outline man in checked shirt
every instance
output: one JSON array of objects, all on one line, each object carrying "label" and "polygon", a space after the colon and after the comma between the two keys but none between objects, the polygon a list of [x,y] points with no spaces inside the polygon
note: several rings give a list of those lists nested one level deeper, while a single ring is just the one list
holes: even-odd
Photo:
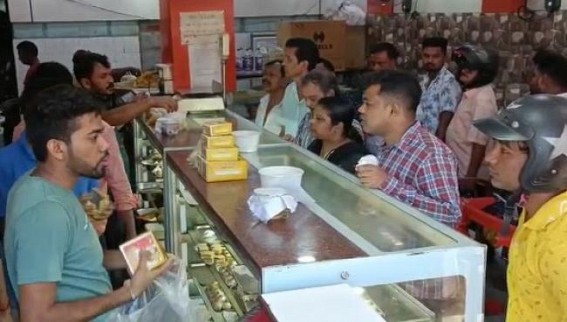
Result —
[{"label": "man in checked shirt", "polygon": [[[420,100],[421,90],[418,80],[406,72],[389,70],[371,74],[368,78],[363,97],[363,104],[359,109],[363,128],[366,133],[384,138],[384,143],[377,150],[378,165],[362,165],[357,167],[357,175],[364,186],[373,189],[377,189],[417,209],[434,219],[454,229],[461,218],[459,199],[457,169],[457,162],[452,152],[446,145],[416,121],[416,110]],[[435,311],[439,311],[447,299],[457,298],[458,289],[456,279],[439,280],[409,283],[405,286],[408,291]]]}]

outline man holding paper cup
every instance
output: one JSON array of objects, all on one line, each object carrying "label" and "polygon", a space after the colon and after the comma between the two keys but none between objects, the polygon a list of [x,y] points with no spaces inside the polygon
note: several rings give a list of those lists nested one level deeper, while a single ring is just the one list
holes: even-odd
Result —
[{"label": "man holding paper cup", "polygon": [[434,219],[451,227],[455,227],[461,218],[459,202],[456,158],[448,147],[425,129],[415,118],[417,106],[421,96],[421,90],[418,82],[412,75],[399,71],[382,71],[369,75],[363,97],[363,104],[360,108],[363,129],[366,133],[381,136],[385,140],[376,153],[377,165],[368,164],[357,166],[357,175],[364,186],[373,189],[378,189],[393,197],[418,209]]}]

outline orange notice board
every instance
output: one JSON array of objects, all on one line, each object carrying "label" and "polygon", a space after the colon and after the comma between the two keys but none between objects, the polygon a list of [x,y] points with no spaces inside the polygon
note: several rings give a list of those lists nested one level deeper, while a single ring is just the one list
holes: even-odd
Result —
[{"label": "orange notice board", "polygon": [[191,89],[191,82],[189,70],[189,62],[191,58],[189,55],[187,45],[182,43],[180,20],[181,13],[224,11],[224,20],[225,32],[229,34],[230,42],[229,52],[230,52],[226,67],[226,87],[227,91],[234,91],[236,87],[236,72],[234,50],[234,17],[233,0],[160,0],[160,29],[162,36],[162,43],[161,45],[163,62],[172,64],[172,76],[174,89],[178,91],[183,91]]}]

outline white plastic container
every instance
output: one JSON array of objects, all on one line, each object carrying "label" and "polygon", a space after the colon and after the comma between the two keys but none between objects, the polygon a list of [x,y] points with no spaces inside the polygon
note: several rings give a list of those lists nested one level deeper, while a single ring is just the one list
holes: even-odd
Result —
[{"label": "white plastic container", "polygon": [[286,166],[273,166],[271,167],[266,167],[259,170],[260,178],[262,187],[266,188],[279,187],[287,189],[288,191],[292,191],[301,189],[301,184],[304,170],[296,167]]},{"label": "white plastic container", "polygon": [[257,151],[260,139],[260,132],[254,131],[246,131],[243,130],[239,131],[233,131],[233,135],[235,140],[236,145],[242,153],[251,153]]}]

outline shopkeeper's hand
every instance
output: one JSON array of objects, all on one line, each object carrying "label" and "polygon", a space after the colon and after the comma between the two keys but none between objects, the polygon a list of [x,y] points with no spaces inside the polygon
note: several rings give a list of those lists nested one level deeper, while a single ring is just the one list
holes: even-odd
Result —
[{"label": "shopkeeper's hand", "polygon": [[139,255],[139,263],[137,268],[130,282],[125,284],[125,287],[128,287],[130,292],[131,296],[135,298],[139,297],[151,284],[154,280],[168,270],[173,262],[173,258],[170,256],[167,262],[157,268],[153,270],[149,270],[147,265],[151,257],[150,253],[146,251],[142,251]]},{"label": "shopkeeper's hand", "polygon": [[149,107],[152,108],[163,108],[167,110],[167,112],[173,112],[177,111],[178,105],[177,107],[177,102],[175,99],[168,97],[150,97],[149,99],[148,97],[149,103]]},{"label": "shopkeeper's hand", "polygon": [[361,184],[367,188],[376,189],[381,189],[385,184],[388,177],[387,173],[383,169],[378,166],[372,165],[362,165],[356,167],[356,174],[360,180]]}]

